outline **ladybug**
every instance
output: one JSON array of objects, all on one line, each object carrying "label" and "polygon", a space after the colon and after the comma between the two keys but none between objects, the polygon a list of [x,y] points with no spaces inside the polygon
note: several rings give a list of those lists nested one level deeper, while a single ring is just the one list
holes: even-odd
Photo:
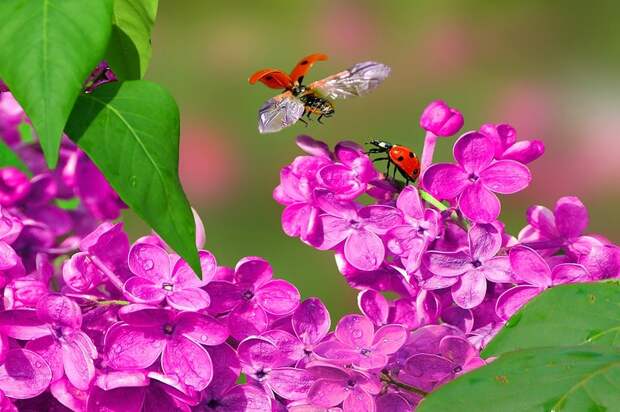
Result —
[{"label": "ladybug", "polygon": [[384,153],[388,155],[385,157],[375,158],[373,161],[387,160],[388,162],[386,177],[389,177],[390,169],[390,164],[394,165],[393,178],[394,180],[397,169],[405,179],[407,184],[410,181],[415,182],[419,176],[420,172],[420,161],[414,152],[410,149],[401,145],[397,145],[381,140],[372,140],[366,144],[374,146],[366,154],[373,154]]}]

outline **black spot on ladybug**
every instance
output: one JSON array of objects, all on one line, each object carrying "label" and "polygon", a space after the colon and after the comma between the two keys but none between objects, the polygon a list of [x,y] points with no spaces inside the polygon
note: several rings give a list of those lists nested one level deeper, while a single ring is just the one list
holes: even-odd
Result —
[{"label": "black spot on ladybug", "polygon": [[271,80],[274,78],[271,76],[266,76],[265,79],[267,80]]},{"label": "black spot on ladybug", "polygon": [[413,152],[409,152],[409,156],[410,158],[414,158],[415,156]]},{"label": "black spot on ladybug", "polygon": [[404,157],[402,156],[400,156],[396,159],[399,161],[403,161],[404,159]]},{"label": "black spot on ladybug", "polygon": [[418,175],[419,171],[420,170],[416,169],[413,171],[413,175]]},{"label": "black spot on ladybug", "polygon": [[303,65],[307,65],[308,63],[308,61],[306,60],[304,60],[299,64]]}]

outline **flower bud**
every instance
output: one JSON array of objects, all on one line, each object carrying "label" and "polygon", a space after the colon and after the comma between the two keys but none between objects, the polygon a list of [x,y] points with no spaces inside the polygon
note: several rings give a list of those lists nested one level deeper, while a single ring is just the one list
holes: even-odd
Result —
[{"label": "flower bud", "polygon": [[48,288],[45,283],[31,276],[18,278],[10,282],[4,289],[4,305],[6,309],[15,309],[24,307],[35,308],[38,302],[48,294]]},{"label": "flower bud", "polygon": [[439,100],[430,103],[425,109],[420,119],[420,126],[427,131],[431,132],[438,136],[448,137],[457,133],[462,127],[464,122],[462,114],[458,110],[451,108],[444,102]]},{"label": "flower bud", "polygon": [[529,163],[544,155],[545,147],[543,142],[539,140],[526,140],[517,142],[508,148],[503,154],[502,158],[506,159],[514,160],[525,164]]},{"label": "flower bud", "polygon": [[104,276],[100,269],[95,266],[88,254],[89,253],[82,252],[74,254],[63,266],[62,273],[63,279],[68,287],[78,292],[85,292],[95,287],[103,280]]}]

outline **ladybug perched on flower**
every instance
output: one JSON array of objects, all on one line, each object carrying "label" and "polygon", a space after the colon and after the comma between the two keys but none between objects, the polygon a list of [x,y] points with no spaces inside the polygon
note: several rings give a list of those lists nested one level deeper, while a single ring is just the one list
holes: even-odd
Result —
[{"label": "ladybug perched on flower", "polygon": [[395,179],[397,169],[405,179],[407,184],[410,181],[415,182],[419,176],[420,172],[420,161],[414,152],[405,146],[393,144],[382,140],[372,140],[366,144],[376,146],[368,151],[367,154],[375,154],[384,153],[388,155],[385,157],[375,158],[373,161],[387,160],[387,170],[386,177],[389,177],[391,163],[394,167],[392,178]]}]

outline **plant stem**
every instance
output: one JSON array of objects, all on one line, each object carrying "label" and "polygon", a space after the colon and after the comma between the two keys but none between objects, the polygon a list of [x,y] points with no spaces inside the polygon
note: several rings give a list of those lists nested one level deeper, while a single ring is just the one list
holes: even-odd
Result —
[{"label": "plant stem", "polygon": [[394,380],[390,375],[384,374],[381,376],[381,380],[386,383],[393,385],[400,388],[424,397],[428,395],[428,392],[422,390],[413,386]]},{"label": "plant stem", "polygon": [[[433,206],[441,212],[443,212],[449,209],[446,205],[437,199],[432,195],[428,192],[422,189],[418,189],[421,198],[425,201]],[[470,226],[469,222],[465,219],[461,218],[454,210],[449,217],[458,225],[468,232]]]}]

